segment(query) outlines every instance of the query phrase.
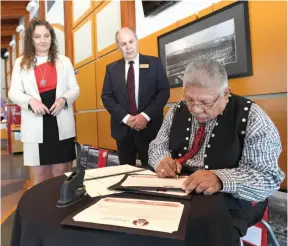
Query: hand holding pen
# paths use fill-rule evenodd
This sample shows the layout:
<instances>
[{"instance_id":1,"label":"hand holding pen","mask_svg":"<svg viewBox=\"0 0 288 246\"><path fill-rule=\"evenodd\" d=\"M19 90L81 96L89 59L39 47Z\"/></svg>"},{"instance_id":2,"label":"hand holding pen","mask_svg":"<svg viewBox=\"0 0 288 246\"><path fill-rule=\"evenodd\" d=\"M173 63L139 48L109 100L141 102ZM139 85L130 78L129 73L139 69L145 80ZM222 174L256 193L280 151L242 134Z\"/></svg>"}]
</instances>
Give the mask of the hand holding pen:
<instances>
[{"instance_id":1,"label":"hand holding pen","mask_svg":"<svg viewBox=\"0 0 288 246\"><path fill-rule=\"evenodd\" d=\"M164 157L166 158L162 159L156 169L156 174L157 172L158 177L163 178L171 178L171 177L175 178L176 177L177 179L180 172L181 172L182 168L181 164L179 164L176 160L171 157Z\"/></svg>"},{"instance_id":2,"label":"hand holding pen","mask_svg":"<svg viewBox=\"0 0 288 246\"><path fill-rule=\"evenodd\" d=\"M176 178L179 178L179 174L180 174L182 169L182 165L178 162L177 163L176 156L172 154L171 154L171 158L175 161L176 169Z\"/></svg>"}]
</instances>

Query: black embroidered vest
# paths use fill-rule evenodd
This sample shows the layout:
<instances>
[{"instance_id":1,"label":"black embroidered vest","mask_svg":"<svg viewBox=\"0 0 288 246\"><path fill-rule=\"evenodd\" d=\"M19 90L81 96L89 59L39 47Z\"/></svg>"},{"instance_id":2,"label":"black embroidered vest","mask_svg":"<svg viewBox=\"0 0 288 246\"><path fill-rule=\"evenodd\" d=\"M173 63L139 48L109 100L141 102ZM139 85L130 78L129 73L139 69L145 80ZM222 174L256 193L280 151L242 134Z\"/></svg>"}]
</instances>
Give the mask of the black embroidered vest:
<instances>
[{"instance_id":1,"label":"black embroidered vest","mask_svg":"<svg viewBox=\"0 0 288 246\"><path fill-rule=\"evenodd\" d=\"M251 107L252 101L242 97L232 94L226 107L223 113L217 117L217 121L205 150L204 168L208 170L211 169L237 168L241 157L248 115ZM183 156L188 150L189 141L191 136L191 124L192 116L188 110L187 106L181 101L177 106L176 110L174 114L173 121L170 132L169 145L170 153L174 158Z\"/></svg>"}]
</instances>

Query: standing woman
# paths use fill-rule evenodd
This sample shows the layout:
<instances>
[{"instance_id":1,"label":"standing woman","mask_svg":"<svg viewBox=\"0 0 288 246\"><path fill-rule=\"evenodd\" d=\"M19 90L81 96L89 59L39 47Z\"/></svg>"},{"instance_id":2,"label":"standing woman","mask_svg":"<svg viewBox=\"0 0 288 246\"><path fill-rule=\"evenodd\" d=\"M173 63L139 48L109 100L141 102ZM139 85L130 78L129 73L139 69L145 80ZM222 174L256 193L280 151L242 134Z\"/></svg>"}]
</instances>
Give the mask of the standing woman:
<instances>
[{"instance_id":1,"label":"standing woman","mask_svg":"<svg viewBox=\"0 0 288 246\"><path fill-rule=\"evenodd\" d=\"M71 62L67 57L58 54L56 36L54 31L50 24L46 21L38 18L33 18L25 30L24 56L17 59L14 66L9 94L10 100L21 107L21 140L24 144L24 165L31 167L34 178L34 185L50 178L61 175L70 169L70 164L76 157L74 140L75 134L75 126L73 108L73 103L79 95L79 89Z\"/></svg>"}]
</instances>

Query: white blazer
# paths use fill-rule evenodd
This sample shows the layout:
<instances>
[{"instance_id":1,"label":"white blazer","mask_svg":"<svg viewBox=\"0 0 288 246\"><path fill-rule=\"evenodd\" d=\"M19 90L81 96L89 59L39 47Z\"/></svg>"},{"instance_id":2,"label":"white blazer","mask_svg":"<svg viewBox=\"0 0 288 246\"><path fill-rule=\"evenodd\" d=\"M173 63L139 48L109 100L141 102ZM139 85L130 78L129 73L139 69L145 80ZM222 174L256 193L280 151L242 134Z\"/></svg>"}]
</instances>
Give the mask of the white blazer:
<instances>
[{"instance_id":1,"label":"white blazer","mask_svg":"<svg viewBox=\"0 0 288 246\"><path fill-rule=\"evenodd\" d=\"M16 59L12 75L11 83L8 96L11 101L21 107L21 142L38 143L43 143L43 115L34 114L31 110L28 110L28 103L31 98L34 98L41 101L33 68L29 69L28 71L19 67L22 60L22 56ZM57 76L56 99L60 97L65 97L67 100L68 108L61 110L56 117L59 131L59 140L67 139L75 136L75 125L73 107L73 103L79 95L80 91L75 77L74 70L69 58L61 55L59 55L55 63L56 64Z\"/></svg>"}]
</instances>

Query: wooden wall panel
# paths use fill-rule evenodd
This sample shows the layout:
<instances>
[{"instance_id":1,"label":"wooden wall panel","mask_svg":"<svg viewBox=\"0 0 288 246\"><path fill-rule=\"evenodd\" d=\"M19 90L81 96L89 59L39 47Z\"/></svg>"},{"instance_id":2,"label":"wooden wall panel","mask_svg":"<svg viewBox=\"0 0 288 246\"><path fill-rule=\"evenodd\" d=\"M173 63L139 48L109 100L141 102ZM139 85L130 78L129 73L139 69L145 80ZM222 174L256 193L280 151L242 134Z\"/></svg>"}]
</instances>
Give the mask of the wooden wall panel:
<instances>
[{"instance_id":1,"label":"wooden wall panel","mask_svg":"<svg viewBox=\"0 0 288 246\"><path fill-rule=\"evenodd\" d=\"M107 65L117 60L121 59L121 54L118 50L101 58L96 61L96 83L97 89L96 87L97 95L97 108L104 108L102 101L101 96L103 85L105 75L106 71L106 65Z\"/></svg>"},{"instance_id":2,"label":"wooden wall panel","mask_svg":"<svg viewBox=\"0 0 288 246\"><path fill-rule=\"evenodd\" d=\"M73 5L72 1L64 1L64 20L65 26L64 24L65 42L65 55L70 58L70 59L73 63L74 59L74 55L73 38L73 15L72 17L73 11Z\"/></svg>"},{"instance_id":3,"label":"wooden wall panel","mask_svg":"<svg viewBox=\"0 0 288 246\"><path fill-rule=\"evenodd\" d=\"M286 175L286 179L284 181L281 186L282 189L287 189L287 96L283 96L279 97L272 98L252 99L267 113L274 123L278 130L281 138L282 150L282 152L279 159L279 165Z\"/></svg>"},{"instance_id":4,"label":"wooden wall panel","mask_svg":"<svg viewBox=\"0 0 288 246\"><path fill-rule=\"evenodd\" d=\"M200 18L205 16L211 13L212 13L213 10L212 5L208 7L199 11L198 14L198 18Z\"/></svg>"},{"instance_id":5,"label":"wooden wall panel","mask_svg":"<svg viewBox=\"0 0 288 246\"><path fill-rule=\"evenodd\" d=\"M74 28L81 22L93 11L94 7L94 5L93 0L90 0L90 7L88 8L87 9L77 20L74 20L74 16L75 8L74 4L77 2L80 3L76 0L70 2L72 2L72 18L73 28ZM84 0L87 1L89 0ZM77 9L77 6L76 7Z\"/></svg>"},{"instance_id":6,"label":"wooden wall panel","mask_svg":"<svg viewBox=\"0 0 288 246\"><path fill-rule=\"evenodd\" d=\"M76 137L77 141L81 144L85 144L94 146L98 146L98 135L97 124L97 113L95 112L87 112L83 113L78 113L75 115L76 121Z\"/></svg>"},{"instance_id":7,"label":"wooden wall panel","mask_svg":"<svg viewBox=\"0 0 288 246\"><path fill-rule=\"evenodd\" d=\"M168 107L167 105L165 106L163 111L165 112L163 112L164 118L171 107L170 104Z\"/></svg>"},{"instance_id":8,"label":"wooden wall panel","mask_svg":"<svg viewBox=\"0 0 288 246\"><path fill-rule=\"evenodd\" d=\"M6 69L6 73L10 73L12 70L10 66L10 61L9 57L5 59Z\"/></svg>"},{"instance_id":9,"label":"wooden wall panel","mask_svg":"<svg viewBox=\"0 0 288 246\"><path fill-rule=\"evenodd\" d=\"M96 44L95 35L95 20L94 15L92 12L88 17L83 20L77 27L73 29L73 57L74 59L73 60L74 68L77 68L86 64L94 60L95 58L95 48ZM77 43L75 39L76 37L76 32L85 25L87 25L88 22L91 22L91 30L90 28L91 33L87 34L87 37L80 37L82 38L84 42L80 45L77 48ZM92 47L91 54L87 57L84 59L80 61L76 61L76 56L78 51L77 50L83 48L81 47L85 47L85 42L91 42ZM91 40L86 40L89 38L91 38Z\"/></svg>"},{"instance_id":10,"label":"wooden wall panel","mask_svg":"<svg viewBox=\"0 0 288 246\"><path fill-rule=\"evenodd\" d=\"M9 60L9 64L10 70L11 75L12 75L13 69L13 64L12 59L13 61L12 47L10 47L8 48L9 54L9 55L7 59Z\"/></svg>"},{"instance_id":11,"label":"wooden wall panel","mask_svg":"<svg viewBox=\"0 0 288 246\"><path fill-rule=\"evenodd\" d=\"M104 1L98 0L97 1L93 1L93 8L95 9L100 5L106 1L102 0Z\"/></svg>"},{"instance_id":12,"label":"wooden wall panel","mask_svg":"<svg viewBox=\"0 0 288 246\"><path fill-rule=\"evenodd\" d=\"M175 88L170 90L170 97L168 102L178 102L176 101L180 100L181 97L183 93L183 89L182 87L180 88Z\"/></svg>"},{"instance_id":13,"label":"wooden wall panel","mask_svg":"<svg viewBox=\"0 0 288 246\"><path fill-rule=\"evenodd\" d=\"M102 35L97 33L97 14L101 12L107 5L111 3L111 1L104 1L94 12L94 32L95 38L94 36L95 44L95 57L98 58L103 56L113 51L117 50L116 42L106 47L101 50L98 50L97 41L97 35Z\"/></svg>"},{"instance_id":14,"label":"wooden wall panel","mask_svg":"<svg viewBox=\"0 0 288 246\"><path fill-rule=\"evenodd\" d=\"M99 147L102 148L114 150L118 150L117 149L116 141L111 137L110 118L110 114L106 111L99 111L98 113L97 111L98 123L98 135Z\"/></svg>"},{"instance_id":15,"label":"wooden wall panel","mask_svg":"<svg viewBox=\"0 0 288 246\"><path fill-rule=\"evenodd\" d=\"M287 82L287 1L249 1L250 28L253 74L252 76L229 80L229 84L235 94L246 95L265 94L283 92L287 91L286 80Z\"/></svg>"},{"instance_id":16,"label":"wooden wall panel","mask_svg":"<svg viewBox=\"0 0 288 246\"><path fill-rule=\"evenodd\" d=\"M121 27L129 27L135 30L136 28L135 8L135 1L121 1Z\"/></svg>"},{"instance_id":17,"label":"wooden wall panel","mask_svg":"<svg viewBox=\"0 0 288 246\"><path fill-rule=\"evenodd\" d=\"M229 5L235 2L237 2L237 0L231 0L233 1L227 0L223 1L222 1L212 4L212 11L216 11Z\"/></svg>"},{"instance_id":18,"label":"wooden wall panel","mask_svg":"<svg viewBox=\"0 0 288 246\"><path fill-rule=\"evenodd\" d=\"M173 23L175 24L172 24L163 29L156 32L139 40L139 51L141 54L154 56L158 56L158 44L157 37L168 32L177 28L177 23Z\"/></svg>"},{"instance_id":19,"label":"wooden wall panel","mask_svg":"<svg viewBox=\"0 0 288 246\"><path fill-rule=\"evenodd\" d=\"M45 0L41 1L39 1L39 16L40 18L45 20L45 11L46 13L45 9L46 11L45 6Z\"/></svg>"},{"instance_id":20,"label":"wooden wall panel","mask_svg":"<svg viewBox=\"0 0 288 246\"><path fill-rule=\"evenodd\" d=\"M16 33L15 38L15 39L16 45L15 43L16 49L16 60L19 56L19 33Z\"/></svg>"},{"instance_id":21,"label":"wooden wall panel","mask_svg":"<svg viewBox=\"0 0 288 246\"><path fill-rule=\"evenodd\" d=\"M177 23L178 27L183 26L189 23L198 19L198 15L196 14L191 15L193 16L189 16L183 19L178 21Z\"/></svg>"},{"instance_id":22,"label":"wooden wall panel","mask_svg":"<svg viewBox=\"0 0 288 246\"><path fill-rule=\"evenodd\" d=\"M8 92L11 84L11 79L12 73L8 73L7 76L7 90Z\"/></svg>"},{"instance_id":23,"label":"wooden wall panel","mask_svg":"<svg viewBox=\"0 0 288 246\"><path fill-rule=\"evenodd\" d=\"M96 67L95 62L93 62L78 69L78 72L76 76L80 89L80 95L78 99L77 99L75 103L75 107L76 111L97 109L96 108L96 76L95 71L96 73Z\"/></svg>"},{"instance_id":24,"label":"wooden wall panel","mask_svg":"<svg viewBox=\"0 0 288 246\"><path fill-rule=\"evenodd\" d=\"M5 74L5 94L7 98L8 96L8 88L9 90L8 85L7 70L7 62L8 61L4 60L4 64L5 72L4 70Z\"/></svg>"},{"instance_id":25,"label":"wooden wall panel","mask_svg":"<svg viewBox=\"0 0 288 246\"><path fill-rule=\"evenodd\" d=\"M158 58L158 36L160 36L178 27L178 25L179 24L175 23L171 25L144 38L139 40L139 51L141 54L148 55L157 56ZM181 88L175 88L170 90L170 97L168 102L174 102L180 99L183 89ZM184 25L184 20L183 23Z\"/></svg>"}]
</instances>

